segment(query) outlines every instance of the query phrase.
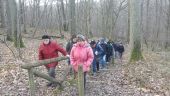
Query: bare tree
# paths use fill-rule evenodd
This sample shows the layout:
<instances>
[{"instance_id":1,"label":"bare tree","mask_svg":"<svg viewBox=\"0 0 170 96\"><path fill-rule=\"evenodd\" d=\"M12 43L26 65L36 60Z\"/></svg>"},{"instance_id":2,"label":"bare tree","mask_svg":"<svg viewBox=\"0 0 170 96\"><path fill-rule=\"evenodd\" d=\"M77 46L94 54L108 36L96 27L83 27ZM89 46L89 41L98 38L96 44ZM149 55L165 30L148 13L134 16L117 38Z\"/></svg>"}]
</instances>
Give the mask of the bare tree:
<instances>
[{"instance_id":1,"label":"bare tree","mask_svg":"<svg viewBox=\"0 0 170 96\"><path fill-rule=\"evenodd\" d=\"M21 13L17 11L20 11L16 9L18 9L17 6L16 1L14 0L8 0L7 3L8 11L7 9L8 16L7 17L9 18L8 23L9 21L9 25L8 26L10 30L8 30L9 32L10 37L13 37L15 46L21 48L19 47L24 47L23 42L21 36L21 32L20 27L21 29L20 22L20 14L18 13ZM8 40L8 35L7 38Z\"/></svg>"},{"instance_id":2,"label":"bare tree","mask_svg":"<svg viewBox=\"0 0 170 96\"><path fill-rule=\"evenodd\" d=\"M165 45L165 49L167 49L170 44L169 40L170 40L169 36L170 38L169 33L170 35L170 0L167 1L169 1L168 5L167 18L166 31L166 36Z\"/></svg>"},{"instance_id":3,"label":"bare tree","mask_svg":"<svg viewBox=\"0 0 170 96\"><path fill-rule=\"evenodd\" d=\"M130 17L131 15L130 20L130 31L131 39L130 37L132 49L131 57L130 61L137 61L143 58L141 48L141 31L140 22L139 22L141 18L140 19L141 14L140 10L141 11L140 7L141 8L140 6L141 2L140 0L130 0Z\"/></svg>"},{"instance_id":4,"label":"bare tree","mask_svg":"<svg viewBox=\"0 0 170 96\"><path fill-rule=\"evenodd\" d=\"M0 0L0 9L1 21L1 27L4 28L5 26L5 14L4 9L5 5L4 7L4 1L2 0Z\"/></svg>"},{"instance_id":5,"label":"bare tree","mask_svg":"<svg viewBox=\"0 0 170 96\"><path fill-rule=\"evenodd\" d=\"M75 11L75 0L69 0L70 8L69 20L70 18L69 22L70 21L69 27L70 25L70 32L71 34L75 34L76 32L76 24Z\"/></svg>"},{"instance_id":6,"label":"bare tree","mask_svg":"<svg viewBox=\"0 0 170 96\"><path fill-rule=\"evenodd\" d=\"M63 0L60 0L61 4L61 7L63 19L63 27L64 31L68 31L68 26L66 18L65 9Z\"/></svg>"}]
</instances>

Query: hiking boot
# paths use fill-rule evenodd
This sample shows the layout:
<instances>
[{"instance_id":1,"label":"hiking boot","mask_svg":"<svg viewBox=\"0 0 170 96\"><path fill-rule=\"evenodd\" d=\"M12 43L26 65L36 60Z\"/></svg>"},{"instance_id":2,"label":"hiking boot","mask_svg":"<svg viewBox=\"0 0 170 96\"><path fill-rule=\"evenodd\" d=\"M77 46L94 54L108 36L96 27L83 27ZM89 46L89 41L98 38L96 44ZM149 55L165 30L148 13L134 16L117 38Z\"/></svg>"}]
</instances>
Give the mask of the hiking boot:
<instances>
[{"instance_id":1,"label":"hiking boot","mask_svg":"<svg viewBox=\"0 0 170 96\"><path fill-rule=\"evenodd\" d=\"M46 85L48 87L52 86L52 83L51 82Z\"/></svg>"},{"instance_id":2,"label":"hiking boot","mask_svg":"<svg viewBox=\"0 0 170 96\"><path fill-rule=\"evenodd\" d=\"M54 83L50 86L54 88L57 87L57 84Z\"/></svg>"},{"instance_id":3,"label":"hiking boot","mask_svg":"<svg viewBox=\"0 0 170 96\"><path fill-rule=\"evenodd\" d=\"M96 77L97 76L96 73L93 73L93 76Z\"/></svg>"}]
</instances>

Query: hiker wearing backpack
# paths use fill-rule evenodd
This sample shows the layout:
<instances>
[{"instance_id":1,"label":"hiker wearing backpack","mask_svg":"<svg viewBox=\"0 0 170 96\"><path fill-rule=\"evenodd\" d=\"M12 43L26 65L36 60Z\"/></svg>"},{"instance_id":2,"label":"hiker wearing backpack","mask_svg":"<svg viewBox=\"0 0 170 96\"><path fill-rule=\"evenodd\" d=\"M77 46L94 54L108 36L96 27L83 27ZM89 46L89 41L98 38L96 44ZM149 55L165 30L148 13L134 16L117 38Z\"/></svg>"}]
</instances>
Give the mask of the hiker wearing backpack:
<instances>
[{"instance_id":1,"label":"hiker wearing backpack","mask_svg":"<svg viewBox=\"0 0 170 96\"><path fill-rule=\"evenodd\" d=\"M110 62L111 58L113 55L113 48L111 40L110 39L107 43L107 48L106 57L106 61L107 63Z\"/></svg>"},{"instance_id":2,"label":"hiker wearing backpack","mask_svg":"<svg viewBox=\"0 0 170 96\"><path fill-rule=\"evenodd\" d=\"M121 61L122 63L122 56L124 51L124 47L122 43L123 42L119 42L117 49L118 50L119 58Z\"/></svg>"},{"instance_id":3,"label":"hiker wearing backpack","mask_svg":"<svg viewBox=\"0 0 170 96\"><path fill-rule=\"evenodd\" d=\"M96 43L96 41L92 40L90 43L91 46L93 50L94 57L92 65L93 69L93 76L96 76L96 72L99 71L99 64L98 66L99 62L98 64L100 58L102 58L102 55L104 51L103 50L101 46Z\"/></svg>"},{"instance_id":4,"label":"hiker wearing backpack","mask_svg":"<svg viewBox=\"0 0 170 96\"><path fill-rule=\"evenodd\" d=\"M119 57L118 54L119 54L118 49L119 44L117 42L113 42L112 44L114 52L114 57L115 59Z\"/></svg>"},{"instance_id":5,"label":"hiker wearing backpack","mask_svg":"<svg viewBox=\"0 0 170 96\"><path fill-rule=\"evenodd\" d=\"M101 69L106 68L106 60L107 48L107 44L104 38L102 39L101 39L99 43L98 42L99 46L101 46L104 52L103 53L102 55L101 53L101 57L99 59L99 64L101 65Z\"/></svg>"}]
</instances>

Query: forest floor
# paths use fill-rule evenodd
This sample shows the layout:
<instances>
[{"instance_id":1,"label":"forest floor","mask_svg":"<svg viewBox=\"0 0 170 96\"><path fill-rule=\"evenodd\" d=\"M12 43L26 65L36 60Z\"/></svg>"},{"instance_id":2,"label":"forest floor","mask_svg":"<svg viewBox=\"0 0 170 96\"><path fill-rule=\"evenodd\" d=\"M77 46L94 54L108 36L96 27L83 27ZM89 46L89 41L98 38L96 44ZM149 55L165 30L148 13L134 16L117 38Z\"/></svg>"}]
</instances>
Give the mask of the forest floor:
<instances>
[{"instance_id":1,"label":"forest floor","mask_svg":"<svg viewBox=\"0 0 170 96\"><path fill-rule=\"evenodd\" d=\"M123 57L123 61L121 62L116 59L114 64L109 64L109 68L106 70L102 70L94 77L89 74L87 76L86 95L84 96L170 96L170 52L156 52L143 50L144 60L136 62L132 64L128 63L129 57L130 52L128 47L126 47L126 51ZM17 54L17 50L13 47L13 43L7 42L6 44L2 43L0 43L0 49L1 47L0 56L0 96L29 96L28 74L26 70L20 68L21 64L28 64L21 61L22 60L17 60L13 54ZM45 86L48 81L43 79L35 77L36 89L36 96L77 96L78 94L77 85L75 80L70 79L64 82L64 89L61 91L55 88L49 88ZM28 38L24 39L25 47L21 49L21 54L25 61L30 62L36 61L38 56L38 48L40 41L35 39ZM56 69L57 74L55 79L60 79L63 75L63 71L60 71L66 69L68 65L66 61L62 61ZM43 67L36 68L42 72L47 73L45 67L41 66ZM56 40L64 45L67 44L65 40ZM7 43L8 47L6 45ZM14 50L12 51L9 50Z\"/></svg>"}]
</instances>

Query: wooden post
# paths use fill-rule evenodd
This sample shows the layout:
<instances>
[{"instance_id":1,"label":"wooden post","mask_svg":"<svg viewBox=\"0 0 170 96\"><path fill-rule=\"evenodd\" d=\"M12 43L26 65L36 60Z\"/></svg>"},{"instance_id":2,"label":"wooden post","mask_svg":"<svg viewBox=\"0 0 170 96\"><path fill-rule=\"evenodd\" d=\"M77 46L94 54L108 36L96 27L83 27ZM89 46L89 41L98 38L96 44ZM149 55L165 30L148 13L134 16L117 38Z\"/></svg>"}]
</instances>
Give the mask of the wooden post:
<instances>
[{"instance_id":1,"label":"wooden post","mask_svg":"<svg viewBox=\"0 0 170 96\"><path fill-rule=\"evenodd\" d=\"M82 65L79 65L78 70L78 86L79 96L84 96L84 80L83 67Z\"/></svg>"},{"instance_id":2,"label":"wooden post","mask_svg":"<svg viewBox=\"0 0 170 96\"><path fill-rule=\"evenodd\" d=\"M35 87L34 78L33 74L32 69L30 69L28 70L29 80L30 91L30 95L32 96L35 96Z\"/></svg>"}]
</instances>

